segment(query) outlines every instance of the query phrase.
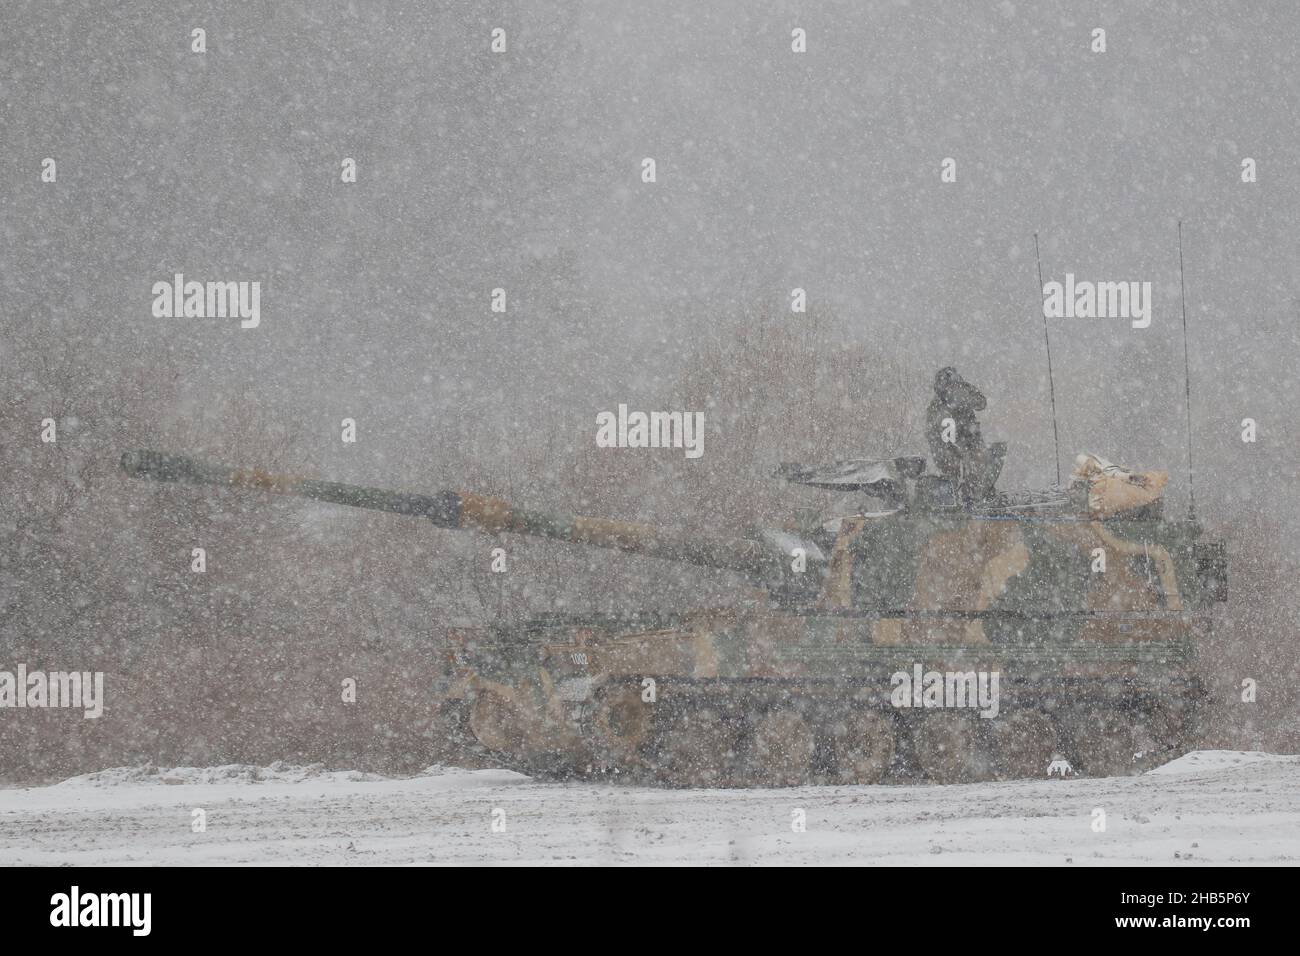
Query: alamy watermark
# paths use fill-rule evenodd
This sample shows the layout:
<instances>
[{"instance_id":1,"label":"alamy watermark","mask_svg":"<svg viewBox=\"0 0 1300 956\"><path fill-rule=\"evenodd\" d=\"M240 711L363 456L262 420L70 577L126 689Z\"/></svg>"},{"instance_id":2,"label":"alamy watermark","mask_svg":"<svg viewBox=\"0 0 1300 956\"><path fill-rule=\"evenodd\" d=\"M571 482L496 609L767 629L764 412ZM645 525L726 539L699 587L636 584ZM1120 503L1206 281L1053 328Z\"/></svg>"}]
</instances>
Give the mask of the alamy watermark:
<instances>
[{"instance_id":1,"label":"alamy watermark","mask_svg":"<svg viewBox=\"0 0 1300 956\"><path fill-rule=\"evenodd\" d=\"M129 927L137 937L150 935L152 893L82 893L77 885L73 885L68 893L54 894L51 898L50 924L55 927Z\"/></svg>"},{"instance_id":2,"label":"alamy watermark","mask_svg":"<svg viewBox=\"0 0 1300 956\"><path fill-rule=\"evenodd\" d=\"M185 281L183 273L176 273L171 282L164 280L153 283L151 292L154 297L152 313L155 318L216 318L237 317L241 319L240 326L245 329L256 328L260 323L260 281Z\"/></svg>"},{"instance_id":3,"label":"alamy watermark","mask_svg":"<svg viewBox=\"0 0 1300 956\"><path fill-rule=\"evenodd\" d=\"M1049 281L1043 285L1043 315L1048 318L1129 318L1133 328L1147 328L1151 325L1152 303L1152 282L1128 281L1108 282L1076 281L1073 273L1066 273L1065 282Z\"/></svg>"},{"instance_id":4,"label":"alamy watermark","mask_svg":"<svg viewBox=\"0 0 1300 956\"><path fill-rule=\"evenodd\" d=\"M999 693L1000 671L983 671L953 672L926 671L921 663L915 663L911 672L899 671L891 675L891 702L895 708L979 708L981 718L995 718L999 711Z\"/></svg>"},{"instance_id":5,"label":"alamy watermark","mask_svg":"<svg viewBox=\"0 0 1300 956\"><path fill-rule=\"evenodd\" d=\"M0 708L82 708L86 719L95 719L102 716L104 703L104 672L98 672L28 671L26 665L20 664L15 672L0 671Z\"/></svg>"},{"instance_id":6,"label":"alamy watermark","mask_svg":"<svg viewBox=\"0 0 1300 956\"><path fill-rule=\"evenodd\" d=\"M627 404L619 404L617 413L606 411L599 412L596 417L597 426L596 445L602 448L683 448L687 459L700 458L703 453L703 412L629 412Z\"/></svg>"}]
</instances>

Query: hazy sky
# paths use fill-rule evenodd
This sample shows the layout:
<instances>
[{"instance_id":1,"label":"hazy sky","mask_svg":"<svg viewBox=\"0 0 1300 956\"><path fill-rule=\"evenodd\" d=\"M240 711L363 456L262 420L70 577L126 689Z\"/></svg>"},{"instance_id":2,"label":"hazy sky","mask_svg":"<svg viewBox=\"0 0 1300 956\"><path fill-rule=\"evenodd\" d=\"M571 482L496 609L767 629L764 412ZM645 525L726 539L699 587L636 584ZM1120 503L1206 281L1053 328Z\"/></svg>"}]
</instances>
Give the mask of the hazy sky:
<instances>
[{"instance_id":1,"label":"hazy sky","mask_svg":"<svg viewBox=\"0 0 1300 956\"><path fill-rule=\"evenodd\" d=\"M1134 331L1121 319L1055 319L1051 328L1065 457L1083 449L1176 473L1170 496L1181 496L1184 446L1176 220L1183 218L1197 439L1204 495L1295 500L1300 170L1300 15L1294 3L753 3L733 2L467 3L10 3L0 30L0 314L4 323L49 328L88 381L111 379L126 360L178 371L187 400L158 414L181 417L235 395L327 442L344 414L362 419L378 456L438 455L459 416L489 417L506 440L476 452L508 461L511 430L570 433L618 402L658 408L699 343L728 335L758 306L787 314L790 288L805 287L814 309L834 309L827 340L860 343L923 367L953 363L989 393L986 434L1013 440L1007 481L1039 485L1051 479L1049 422L1012 434L998 419L1045 410L1046 382L1032 236L1041 236L1044 277L1152 281L1156 301L1151 328ZM190 278L262 281L262 326L246 332L229 320L154 320L149 287L178 271ZM1243 446L1237 428L1245 416L1259 420L1261 442ZM348 477L374 476L373 459L339 460ZM491 288L511 294L507 317L487 311ZM357 159L358 183L340 183L341 158ZM45 156L57 159L57 185L39 182ZM792 28L807 29L808 53L791 53ZM507 53L487 50L495 26L507 30ZM656 158L658 182L640 182L642 158ZM1242 158L1257 160L1258 183L1241 183ZM1106 29L1107 53L1089 52L1093 27ZM939 182L944 157L957 160L957 183ZM190 52L192 28L206 29L207 53Z\"/></svg>"}]
</instances>

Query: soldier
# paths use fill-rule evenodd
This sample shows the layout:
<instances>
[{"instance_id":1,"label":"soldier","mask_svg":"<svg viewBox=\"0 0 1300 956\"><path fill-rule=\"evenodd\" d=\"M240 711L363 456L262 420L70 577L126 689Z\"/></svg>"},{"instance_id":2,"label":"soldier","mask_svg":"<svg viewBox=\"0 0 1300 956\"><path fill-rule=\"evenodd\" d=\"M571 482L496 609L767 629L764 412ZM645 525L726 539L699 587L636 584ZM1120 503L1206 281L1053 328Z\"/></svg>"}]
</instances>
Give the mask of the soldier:
<instances>
[{"instance_id":1,"label":"soldier","mask_svg":"<svg viewBox=\"0 0 1300 956\"><path fill-rule=\"evenodd\" d=\"M988 457L975 413L987 407L986 399L980 391L962 378L954 367L945 367L936 374L934 384L935 396L927 410L927 436L936 469L945 477L956 480L960 496L967 505L983 496L984 475L988 467Z\"/></svg>"}]
</instances>

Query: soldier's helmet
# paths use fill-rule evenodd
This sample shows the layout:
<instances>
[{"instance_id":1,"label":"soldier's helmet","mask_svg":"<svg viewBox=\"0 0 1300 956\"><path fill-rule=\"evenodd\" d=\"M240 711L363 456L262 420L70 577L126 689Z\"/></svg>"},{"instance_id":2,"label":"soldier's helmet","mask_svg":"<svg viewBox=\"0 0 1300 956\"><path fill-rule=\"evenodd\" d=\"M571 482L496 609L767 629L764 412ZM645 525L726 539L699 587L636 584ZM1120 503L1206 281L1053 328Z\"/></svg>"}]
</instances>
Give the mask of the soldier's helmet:
<instances>
[{"instance_id":1,"label":"soldier's helmet","mask_svg":"<svg viewBox=\"0 0 1300 956\"><path fill-rule=\"evenodd\" d=\"M961 381L961 377L955 367L951 366L947 366L939 370L936 374L934 382L934 388L935 392L942 395L953 385Z\"/></svg>"}]
</instances>

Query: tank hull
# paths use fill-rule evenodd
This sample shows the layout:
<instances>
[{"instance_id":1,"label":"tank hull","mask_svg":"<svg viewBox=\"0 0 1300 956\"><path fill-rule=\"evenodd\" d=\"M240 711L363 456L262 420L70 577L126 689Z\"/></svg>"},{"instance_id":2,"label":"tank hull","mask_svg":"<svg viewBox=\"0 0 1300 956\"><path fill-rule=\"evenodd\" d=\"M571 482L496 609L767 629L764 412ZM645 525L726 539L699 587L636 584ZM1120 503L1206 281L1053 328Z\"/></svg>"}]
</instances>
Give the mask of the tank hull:
<instances>
[{"instance_id":1,"label":"tank hull","mask_svg":"<svg viewBox=\"0 0 1300 956\"><path fill-rule=\"evenodd\" d=\"M1098 776L1136 772L1192 749L1204 695L1194 670L1194 633L1210 624L1180 612L1138 632L1149 639L1001 640L959 644L907 641L905 619L875 614L721 610L654 619L546 619L513 633L457 633L451 692L469 736L497 763L529 773L565 777L615 774L630 781L678 786L761 786L929 781L939 783L1046 776L1049 770ZM933 615L926 633L939 638L972 625L971 615ZM1097 615L1081 615L1070 630L1078 635ZM1031 629L1022 614L1016 618L1018 632L1045 633Z\"/></svg>"}]
</instances>

